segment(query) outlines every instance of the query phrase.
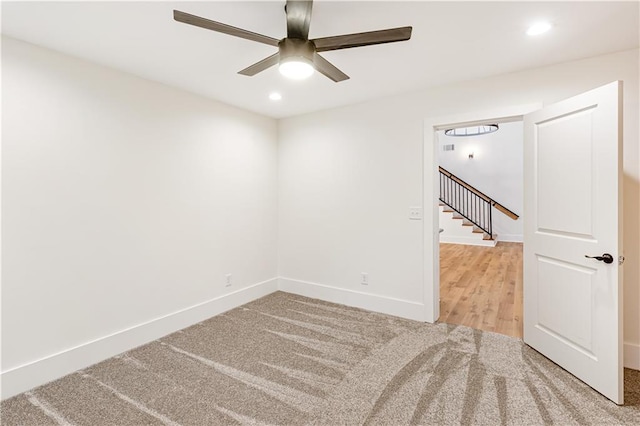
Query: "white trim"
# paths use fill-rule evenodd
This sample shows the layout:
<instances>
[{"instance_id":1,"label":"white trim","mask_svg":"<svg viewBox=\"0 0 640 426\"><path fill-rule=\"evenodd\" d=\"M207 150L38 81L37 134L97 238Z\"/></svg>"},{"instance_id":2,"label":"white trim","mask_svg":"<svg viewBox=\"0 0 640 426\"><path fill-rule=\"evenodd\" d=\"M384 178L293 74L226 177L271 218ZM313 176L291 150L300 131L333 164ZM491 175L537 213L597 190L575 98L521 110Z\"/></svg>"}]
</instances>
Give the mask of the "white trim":
<instances>
[{"instance_id":1,"label":"white trim","mask_svg":"<svg viewBox=\"0 0 640 426\"><path fill-rule=\"evenodd\" d=\"M640 370L640 344L631 343L625 342L624 347L623 363L625 368Z\"/></svg>"},{"instance_id":2,"label":"white trim","mask_svg":"<svg viewBox=\"0 0 640 426\"><path fill-rule=\"evenodd\" d=\"M425 310L422 304L411 301L393 298L340 288L327 285L304 281L288 278L280 277L278 287L279 290L286 292L330 302L368 310L409 319L420 321L425 321L424 314Z\"/></svg>"},{"instance_id":3,"label":"white trim","mask_svg":"<svg viewBox=\"0 0 640 426\"><path fill-rule=\"evenodd\" d=\"M440 235L439 242L441 243L456 244L469 245L491 247L495 247L497 241L493 240L484 240L481 238L468 237L458 236L447 236L443 235Z\"/></svg>"},{"instance_id":4,"label":"white trim","mask_svg":"<svg viewBox=\"0 0 640 426\"><path fill-rule=\"evenodd\" d=\"M1 398L5 399L46 383L124 352L239 306L277 291L277 277L255 284L192 306L117 332L23 365L1 372L2 393Z\"/></svg>"},{"instance_id":5,"label":"white trim","mask_svg":"<svg viewBox=\"0 0 640 426\"><path fill-rule=\"evenodd\" d=\"M542 108L542 103L513 106L492 110L473 112L443 117L430 117L425 119L424 127L423 172L423 190L424 234L423 238L424 248L423 276L425 317L426 321L433 323L439 318L439 216L439 207L436 196L438 187L437 146L435 132L450 127L461 125L474 125L492 123L496 122L501 123L521 120L525 114Z\"/></svg>"},{"instance_id":6,"label":"white trim","mask_svg":"<svg viewBox=\"0 0 640 426\"><path fill-rule=\"evenodd\" d=\"M502 234L498 233L497 237L497 241L512 242L514 242L523 243L524 239L523 234Z\"/></svg>"}]
</instances>

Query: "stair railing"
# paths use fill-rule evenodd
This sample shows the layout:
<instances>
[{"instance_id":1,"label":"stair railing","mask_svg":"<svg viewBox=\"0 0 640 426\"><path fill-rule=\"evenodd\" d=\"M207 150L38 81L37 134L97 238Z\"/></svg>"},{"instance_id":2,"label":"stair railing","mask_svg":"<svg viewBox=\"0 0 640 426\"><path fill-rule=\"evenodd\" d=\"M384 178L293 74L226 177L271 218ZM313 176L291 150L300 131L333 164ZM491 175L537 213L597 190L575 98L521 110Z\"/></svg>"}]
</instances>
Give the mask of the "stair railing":
<instances>
[{"instance_id":1,"label":"stair railing","mask_svg":"<svg viewBox=\"0 0 640 426\"><path fill-rule=\"evenodd\" d=\"M488 235L493 240L492 206L512 219L517 220L519 216L512 211L458 177L441 167L439 167L440 175L440 193L439 200Z\"/></svg>"}]
</instances>

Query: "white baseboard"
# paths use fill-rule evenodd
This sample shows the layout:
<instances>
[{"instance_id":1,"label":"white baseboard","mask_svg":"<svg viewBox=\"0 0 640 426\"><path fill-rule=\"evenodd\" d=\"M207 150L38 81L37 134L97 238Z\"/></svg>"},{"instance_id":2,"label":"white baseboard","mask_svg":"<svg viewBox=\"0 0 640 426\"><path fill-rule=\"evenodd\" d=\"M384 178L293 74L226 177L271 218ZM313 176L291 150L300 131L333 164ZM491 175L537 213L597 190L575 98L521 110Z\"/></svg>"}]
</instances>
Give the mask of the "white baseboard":
<instances>
[{"instance_id":1,"label":"white baseboard","mask_svg":"<svg viewBox=\"0 0 640 426\"><path fill-rule=\"evenodd\" d=\"M640 370L640 344L636 344L624 342L624 359L623 363L625 367L631 369Z\"/></svg>"},{"instance_id":2,"label":"white baseboard","mask_svg":"<svg viewBox=\"0 0 640 426\"><path fill-rule=\"evenodd\" d=\"M494 247L496 243L494 240L484 240L479 237L448 236L441 233L439 241L441 243L460 244L481 246ZM479 236L481 234L474 234Z\"/></svg>"},{"instance_id":3,"label":"white baseboard","mask_svg":"<svg viewBox=\"0 0 640 426\"><path fill-rule=\"evenodd\" d=\"M497 241L512 242L517 242L522 243L523 241L523 235L521 234L502 234L498 232L497 233Z\"/></svg>"},{"instance_id":4,"label":"white baseboard","mask_svg":"<svg viewBox=\"0 0 640 426\"><path fill-rule=\"evenodd\" d=\"M269 280L235 291L164 316L100 338L12 369L1 373L1 398L5 399L46 383L119 354L137 347L231 309L277 291L278 283L277 277Z\"/></svg>"},{"instance_id":5,"label":"white baseboard","mask_svg":"<svg viewBox=\"0 0 640 426\"><path fill-rule=\"evenodd\" d=\"M361 292L339 288L321 284L287 278L279 277L278 289L282 291L321 300L345 305L409 319L420 321L425 321L426 310L424 304L405 300L392 298Z\"/></svg>"}]
</instances>

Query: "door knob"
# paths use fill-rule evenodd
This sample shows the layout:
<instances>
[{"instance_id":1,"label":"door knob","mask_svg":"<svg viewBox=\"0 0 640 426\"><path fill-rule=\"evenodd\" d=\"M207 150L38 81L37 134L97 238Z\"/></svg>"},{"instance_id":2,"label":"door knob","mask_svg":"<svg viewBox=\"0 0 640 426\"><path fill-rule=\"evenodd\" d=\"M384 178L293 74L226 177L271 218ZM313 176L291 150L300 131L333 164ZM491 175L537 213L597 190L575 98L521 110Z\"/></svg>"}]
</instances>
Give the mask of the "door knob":
<instances>
[{"instance_id":1,"label":"door knob","mask_svg":"<svg viewBox=\"0 0 640 426\"><path fill-rule=\"evenodd\" d=\"M614 260L612 255L608 253L604 253L602 256L591 256L585 255L586 258L590 258L595 259L599 261L603 261L604 263L609 264L613 263L613 259Z\"/></svg>"}]
</instances>

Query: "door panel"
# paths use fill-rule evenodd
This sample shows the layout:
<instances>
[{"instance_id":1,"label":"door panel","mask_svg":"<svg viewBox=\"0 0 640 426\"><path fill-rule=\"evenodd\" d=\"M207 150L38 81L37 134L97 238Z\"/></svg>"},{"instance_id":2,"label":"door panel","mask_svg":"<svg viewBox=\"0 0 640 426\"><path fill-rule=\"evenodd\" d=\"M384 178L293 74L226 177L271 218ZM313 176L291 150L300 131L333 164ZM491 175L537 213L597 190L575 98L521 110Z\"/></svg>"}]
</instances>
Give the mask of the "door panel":
<instances>
[{"instance_id":1,"label":"door panel","mask_svg":"<svg viewBox=\"0 0 640 426\"><path fill-rule=\"evenodd\" d=\"M591 318L593 294L592 289L595 270L555 259L537 256L539 289L538 304L538 328L556 338L561 336L572 344L583 349L588 353L592 352ZM567 312L571 312L573 321L566 321Z\"/></svg>"},{"instance_id":2,"label":"door panel","mask_svg":"<svg viewBox=\"0 0 640 426\"><path fill-rule=\"evenodd\" d=\"M621 83L616 82L544 108L525 116L525 166L524 321L524 341L531 346L615 402L623 403L622 361L621 272L617 261L610 264L584 257L609 253L617 260L622 246L620 225L621 199L619 195L621 171Z\"/></svg>"},{"instance_id":3,"label":"door panel","mask_svg":"<svg viewBox=\"0 0 640 426\"><path fill-rule=\"evenodd\" d=\"M538 214L537 227L539 231L571 233L590 237L592 233L592 188L593 164L592 160L593 142L591 133L593 108L550 120L537 124L538 136L535 140L537 153L537 168L543 165L546 171L537 175L538 203ZM561 215L555 214L558 210L566 213ZM554 141L563 141L559 145Z\"/></svg>"}]
</instances>

